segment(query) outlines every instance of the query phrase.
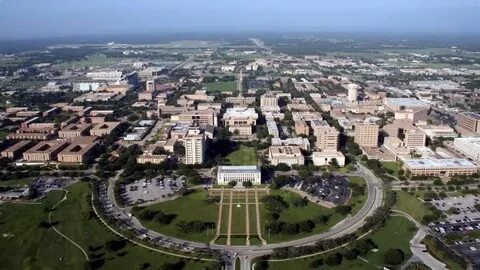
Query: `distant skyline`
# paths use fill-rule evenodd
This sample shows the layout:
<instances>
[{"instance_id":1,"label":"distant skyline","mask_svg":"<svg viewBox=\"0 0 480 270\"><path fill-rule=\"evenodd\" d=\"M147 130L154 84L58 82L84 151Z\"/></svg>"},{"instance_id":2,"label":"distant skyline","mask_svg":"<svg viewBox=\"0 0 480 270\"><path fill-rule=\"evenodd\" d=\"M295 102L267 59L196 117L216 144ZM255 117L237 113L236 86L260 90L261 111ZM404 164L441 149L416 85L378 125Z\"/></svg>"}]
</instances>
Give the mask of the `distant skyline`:
<instances>
[{"instance_id":1,"label":"distant skyline","mask_svg":"<svg viewBox=\"0 0 480 270\"><path fill-rule=\"evenodd\" d=\"M84 35L88 35L148 33L203 32L243 32L266 31L308 32L312 31L325 32L385 32L389 33L406 32L417 33L421 32L436 33L480 33L480 1L474 0L346 0L327 1L317 0L255 0L230 1L226 0L182 0L178 1L162 0L0 0L0 40L29 39Z\"/></svg>"}]
</instances>

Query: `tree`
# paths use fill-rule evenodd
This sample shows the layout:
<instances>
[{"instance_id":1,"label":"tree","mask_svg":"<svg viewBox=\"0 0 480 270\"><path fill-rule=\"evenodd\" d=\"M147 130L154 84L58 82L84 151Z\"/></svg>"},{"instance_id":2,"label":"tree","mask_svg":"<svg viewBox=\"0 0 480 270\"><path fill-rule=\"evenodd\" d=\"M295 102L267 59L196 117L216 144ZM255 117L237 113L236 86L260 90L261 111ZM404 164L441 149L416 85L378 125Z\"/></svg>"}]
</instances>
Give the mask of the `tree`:
<instances>
[{"instance_id":1,"label":"tree","mask_svg":"<svg viewBox=\"0 0 480 270\"><path fill-rule=\"evenodd\" d=\"M333 158L329 163L330 166L334 168L339 168L339 164L336 158Z\"/></svg>"},{"instance_id":2,"label":"tree","mask_svg":"<svg viewBox=\"0 0 480 270\"><path fill-rule=\"evenodd\" d=\"M323 264L323 260L321 259L316 259L314 260L309 263L309 267L312 268L317 269L315 268L320 268Z\"/></svg>"},{"instance_id":3,"label":"tree","mask_svg":"<svg viewBox=\"0 0 480 270\"><path fill-rule=\"evenodd\" d=\"M340 215L345 215L350 214L351 210L351 206L345 205L340 205L336 207L335 208L335 212L342 214Z\"/></svg>"},{"instance_id":4,"label":"tree","mask_svg":"<svg viewBox=\"0 0 480 270\"><path fill-rule=\"evenodd\" d=\"M386 251L384 255L384 261L386 264L393 265L400 265L404 260L404 254L402 250L398 249L390 249Z\"/></svg>"},{"instance_id":5,"label":"tree","mask_svg":"<svg viewBox=\"0 0 480 270\"><path fill-rule=\"evenodd\" d=\"M342 261L342 255L339 253L333 253L329 255L325 258L325 263L330 266L340 265Z\"/></svg>"},{"instance_id":6,"label":"tree","mask_svg":"<svg viewBox=\"0 0 480 270\"><path fill-rule=\"evenodd\" d=\"M231 187L233 187L237 185L237 182L235 181L231 181L227 184Z\"/></svg>"},{"instance_id":7,"label":"tree","mask_svg":"<svg viewBox=\"0 0 480 270\"><path fill-rule=\"evenodd\" d=\"M253 185L251 181L246 181L241 184L246 188L249 188L253 186Z\"/></svg>"},{"instance_id":8,"label":"tree","mask_svg":"<svg viewBox=\"0 0 480 270\"><path fill-rule=\"evenodd\" d=\"M348 260L353 260L357 258L357 251L353 249L348 249L343 252L343 257Z\"/></svg>"}]
</instances>

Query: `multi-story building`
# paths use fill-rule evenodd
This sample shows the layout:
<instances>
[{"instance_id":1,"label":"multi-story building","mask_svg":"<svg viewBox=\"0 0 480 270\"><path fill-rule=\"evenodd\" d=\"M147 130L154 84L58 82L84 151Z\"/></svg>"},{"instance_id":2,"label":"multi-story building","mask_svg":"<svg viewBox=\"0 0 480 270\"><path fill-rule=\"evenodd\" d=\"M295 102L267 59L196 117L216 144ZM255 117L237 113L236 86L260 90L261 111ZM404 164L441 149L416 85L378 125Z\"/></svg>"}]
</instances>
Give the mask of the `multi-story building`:
<instances>
[{"instance_id":1,"label":"multi-story building","mask_svg":"<svg viewBox=\"0 0 480 270\"><path fill-rule=\"evenodd\" d=\"M277 165L281 163L286 164L290 166L295 165L305 165L305 160L303 156L299 146L269 146L269 158L272 165Z\"/></svg>"},{"instance_id":2,"label":"multi-story building","mask_svg":"<svg viewBox=\"0 0 480 270\"><path fill-rule=\"evenodd\" d=\"M457 115L457 126L460 130L460 132L465 131L468 133L474 133L472 134L480 133L480 114L475 113L471 112L465 112L467 113L462 113Z\"/></svg>"},{"instance_id":3,"label":"multi-story building","mask_svg":"<svg viewBox=\"0 0 480 270\"><path fill-rule=\"evenodd\" d=\"M455 138L454 141L454 146L456 150L462 153L472 160L478 164L480 161L480 137L466 137L462 138Z\"/></svg>"},{"instance_id":4,"label":"multi-story building","mask_svg":"<svg viewBox=\"0 0 480 270\"><path fill-rule=\"evenodd\" d=\"M295 138L287 138L283 140L279 138L272 138L271 141L272 146L278 146L285 145L283 146L294 145L299 146L301 150L308 151L310 150L310 143L308 139L307 138L297 137Z\"/></svg>"},{"instance_id":5,"label":"multi-story building","mask_svg":"<svg viewBox=\"0 0 480 270\"><path fill-rule=\"evenodd\" d=\"M375 124L376 123L366 121L361 123L356 123L354 127L355 128L354 133L354 140L357 144L361 146L372 147L378 147L379 129L379 125Z\"/></svg>"},{"instance_id":6,"label":"multi-story building","mask_svg":"<svg viewBox=\"0 0 480 270\"><path fill-rule=\"evenodd\" d=\"M65 148L65 149L58 153L58 161L64 163L86 163L90 161L92 157L92 153L94 152L95 147L97 144L95 141L96 137L85 136L83 137L78 137L74 139L70 145Z\"/></svg>"},{"instance_id":7,"label":"multi-story building","mask_svg":"<svg viewBox=\"0 0 480 270\"><path fill-rule=\"evenodd\" d=\"M266 93L260 97L260 107L274 107L278 106L278 100L275 94L273 93Z\"/></svg>"},{"instance_id":8,"label":"multi-story building","mask_svg":"<svg viewBox=\"0 0 480 270\"><path fill-rule=\"evenodd\" d=\"M395 119L404 119L409 120L414 122L423 121L427 120L429 110L431 106L429 104L415 98L385 98L383 101L385 107L395 113Z\"/></svg>"},{"instance_id":9,"label":"multi-story building","mask_svg":"<svg viewBox=\"0 0 480 270\"><path fill-rule=\"evenodd\" d=\"M226 127L228 127L229 131L233 133L238 133L238 135L252 135L253 131L253 127L255 127L257 119L258 119L258 115L253 108L237 107L232 108L228 108L223 116L223 120Z\"/></svg>"},{"instance_id":10,"label":"multi-story building","mask_svg":"<svg viewBox=\"0 0 480 270\"><path fill-rule=\"evenodd\" d=\"M245 97L241 94L240 94L236 97L228 97L225 99L226 103L230 103L234 105L243 106L247 106L255 103L255 97Z\"/></svg>"},{"instance_id":11,"label":"multi-story building","mask_svg":"<svg viewBox=\"0 0 480 270\"><path fill-rule=\"evenodd\" d=\"M23 153L23 159L28 162L47 162L52 161L57 159L57 154L69 145L66 141L45 141L39 143L32 148Z\"/></svg>"},{"instance_id":12,"label":"multi-story building","mask_svg":"<svg viewBox=\"0 0 480 270\"><path fill-rule=\"evenodd\" d=\"M331 164L333 160L337 160L336 161L339 167L344 167L345 165L345 157L341 152L337 151L324 151L320 152L313 152L312 157L313 164L316 166L326 166Z\"/></svg>"},{"instance_id":13,"label":"multi-story building","mask_svg":"<svg viewBox=\"0 0 480 270\"><path fill-rule=\"evenodd\" d=\"M266 124L269 135L270 135L274 138L278 138L279 136L279 131L277 125L275 121L267 121Z\"/></svg>"},{"instance_id":14,"label":"multi-story building","mask_svg":"<svg viewBox=\"0 0 480 270\"><path fill-rule=\"evenodd\" d=\"M21 154L25 151L32 145L32 141L28 140L23 140L25 141L21 141L13 145L1 152L1 156L5 158L15 159L21 156Z\"/></svg>"},{"instance_id":15,"label":"multi-story building","mask_svg":"<svg viewBox=\"0 0 480 270\"><path fill-rule=\"evenodd\" d=\"M170 118L171 122L177 123L192 124L207 124L215 126L219 126L218 125L217 115L215 111L211 110L206 110L204 111L187 111L176 115L172 115Z\"/></svg>"},{"instance_id":16,"label":"multi-story building","mask_svg":"<svg viewBox=\"0 0 480 270\"><path fill-rule=\"evenodd\" d=\"M261 169L257 166L219 166L217 172L217 184L222 185L226 185L234 180L236 183L250 182L254 185L261 185Z\"/></svg>"},{"instance_id":17,"label":"multi-story building","mask_svg":"<svg viewBox=\"0 0 480 270\"><path fill-rule=\"evenodd\" d=\"M185 164L201 164L204 162L205 158L206 145L205 144L205 135L201 133L199 128L191 128L188 132L186 137L183 140L185 147Z\"/></svg>"},{"instance_id":18,"label":"multi-story building","mask_svg":"<svg viewBox=\"0 0 480 270\"><path fill-rule=\"evenodd\" d=\"M89 129L90 131L91 125L89 124L71 124L61 129L58 133L60 138L74 138L88 135Z\"/></svg>"},{"instance_id":19,"label":"multi-story building","mask_svg":"<svg viewBox=\"0 0 480 270\"><path fill-rule=\"evenodd\" d=\"M478 168L476 165L465 159L444 159L424 158L422 159L416 159L404 160L404 169L409 172L411 176L436 176L440 177L444 176L447 177L455 175L470 175L478 173Z\"/></svg>"},{"instance_id":20,"label":"multi-story building","mask_svg":"<svg viewBox=\"0 0 480 270\"><path fill-rule=\"evenodd\" d=\"M296 120L295 123L295 133L298 135L304 135L308 136L310 133L310 128L306 121L302 120Z\"/></svg>"},{"instance_id":21,"label":"multi-story building","mask_svg":"<svg viewBox=\"0 0 480 270\"><path fill-rule=\"evenodd\" d=\"M103 137L111 133L116 129L117 129L120 124L120 122L104 122L93 126L93 127L89 132L91 136Z\"/></svg>"},{"instance_id":22,"label":"multi-story building","mask_svg":"<svg viewBox=\"0 0 480 270\"><path fill-rule=\"evenodd\" d=\"M167 155L146 154L145 154L144 154L137 156L137 163L142 164L150 163L153 164L159 164L166 160L167 156Z\"/></svg>"},{"instance_id":23,"label":"multi-story building","mask_svg":"<svg viewBox=\"0 0 480 270\"><path fill-rule=\"evenodd\" d=\"M335 127L331 127L325 120L312 120L311 124L313 132L317 139L316 142L316 148L323 151L337 151L338 148L339 132Z\"/></svg>"},{"instance_id":24,"label":"multi-story building","mask_svg":"<svg viewBox=\"0 0 480 270\"><path fill-rule=\"evenodd\" d=\"M405 137L403 141L404 141L405 147L409 148L409 149L417 147L422 147L426 145L426 137L425 133L420 130L416 128L415 129L411 129L404 132Z\"/></svg>"}]
</instances>

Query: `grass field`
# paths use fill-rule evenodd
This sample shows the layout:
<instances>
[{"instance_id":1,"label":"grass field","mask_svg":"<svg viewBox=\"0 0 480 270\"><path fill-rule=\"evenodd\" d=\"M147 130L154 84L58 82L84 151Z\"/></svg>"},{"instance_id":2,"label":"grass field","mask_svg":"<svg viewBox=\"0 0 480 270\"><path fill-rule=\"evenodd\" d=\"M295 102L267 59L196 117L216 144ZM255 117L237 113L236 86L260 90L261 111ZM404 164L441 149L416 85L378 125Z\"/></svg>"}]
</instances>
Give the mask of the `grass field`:
<instances>
[{"instance_id":1,"label":"grass field","mask_svg":"<svg viewBox=\"0 0 480 270\"><path fill-rule=\"evenodd\" d=\"M204 202L208 194L204 191L195 191L195 192L171 201L164 202L146 207L148 210L157 211L159 210L166 214L177 214L176 218L170 224L166 225L162 224L155 220L150 221L142 220L142 223L147 227L153 230L172 236L187 240L203 242L208 242L215 236L210 231L208 236L207 232L201 233L183 233L177 229L176 224L180 221L200 221L217 223L218 208L217 204Z\"/></svg>"},{"instance_id":2,"label":"grass field","mask_svg":"<svg viewBox=\"0 0 480 270\"><path fill-rule=\"evenodd\" d=\"M391 248L399 248L404 252L406 259L412 255L409 246L409 242L415 233L411 229L414 225L404 217L391 217L384 227L370 236L370 237L378 246L378 252L370 252L363 258L367 261L357 259L350 261L344 259L341 265L333 267L325 265L322 266L318 269L352 270L350 269L360 270L381 269L384 265L383 260L385 251ZM322 257L318 256L306 259L301 259L278 262L269 262L269 269L281 270L298 269L311 269L308 264L314 260Z\"/></svg>"},{"instance_id":3,"label":"grass field","mask_svg":"<svg viewBox=\"0 0 480 270\"><path fill-rule=\"evenodd\" d=\"M0 140L4 140L8 134L9 132L4 130L0 130Z\"/></svg>"},{"instance_id":4,"label":"grass field","mask_svg":"<svg viewBox=\"0 0 480 270\"><path fill-rule=\"evenodd\" d=\"M241 146L238 150L229 154L226 158L228 161L230 165L256 165L258 162L256 154L255 149L243 146Z\"/></svg>"},{"instance_id":5,"label":"grass field","mask_svg":"<svg viewBox=\"0 0 480 270\"><path fill-rule=\"evenodd\" d=\"M50 229L38 225L42 222L47 222L48 218L47 210L57 203L65 194L61 191L49 192L42 204L0 204L0 234L4 235L0 240L0 255L3 269L87 269L84 255L79 249ZM81 246L88 253L91 258L98 258L97 264L103 269L136 269L146 263L160 267L167 262L177 262L179 258L163 255L134 245L128 244L123 248L117 251L112 251L106 248L105 244L111 240L118 239L94 217L90 204L90 184L81 182L76 184L69 188L68 199L60 204L53 214L52 220L59 230ZM185 269L201 269L206 263L187 261Z\"/></svg>"},{"instance_id":6,"label":"grass field","mask_svg":"<svg viewBox=\"0 0 480 270\"><path fill-rule=\"evenodd\" d=\"M205 202L207 194L205 191L197 191L192 194L173 200L149 206L145 208L154 211L161 211L167 214L178 214L175 219L170 225L164 225L154 220L142 220L143 224L152 230L183 239L208 243L214 238L214 233L182 233L177 229L176 224L179 220L190 221L196 220L206 222L214 222L217 226L219 204L214 204ZM261 244L260 240L254 238L258 234L257 223L257 214L255 204L255 194L253 190L248 191L248 208L246 203L247 193L238 191L231 193L227 188L224 192L219 230L220 238L215 241L216 244L226 244L229 227L230 201L232 205L231 235L230 244L235 245L246 245L247 223L246 217L248 209L249 220L249 233L251 237L251 244ZM329 220L324 224L317 224L313 232L309 233L302 232L297 234L272 234L264 230L267 212L263 205L259 204L260 216L260 232L268 243L275 243L297 239L324 232L345 218L345 216L338 213L332 208L327 208L311 202L302 207L294 207L294 201L301 196L286 190L270 191L272 195L280 195L290 206L281 212L279 221L294 223L310 219L320 215L329 216ZM356 213L364 204L367 194L352 196L346 204L352 206L352 214ZM351 177L350 181L361 185L365 185L364 179L359 177ZM213 196L220 196L221 190L217 189L212 191ZM258 190L259 201L265 194L265 190ZM138 217L139 210L135 210L134 214Z\"/></svg>"},{"instance_id":7,"label":"grass field","mask_svg":"<svg viewBox=\"0 0 480 270\"><path fill-rule=\"evenodd\" d=\"M397 197L397 201L393 208L407 213L411 216L416 220L421 222L423 216L425 215L432 214L432 211L423 203L419 199L405 191L396 191Z\"/></svg>"},{"instance_id":8,"label":"grass field","mask_svg":"<svg viewBox=\"0 0 480 270\"><path fill-rule=\"evenodd\" d=\"M33 181L30 179L9 179L11 180L1 181L0 182L0 187L5 187L9 186L13 187L18 186L22 186L30 184Z\"/></svg>"},{"instance_id":9,"label":"grass field","mask_svg":"<svg viewBox=\"0 0 480 270\"><path fill-rule=\"evenodd\" d=\"M205 83L204 86L207 90L207 92L222 92L235 91L236 89L236 82L234 81L230 81L228 82L221 82Z\"/></svg>"},{"instance_id":10,"label":"grass field","mask_svg":"<svg viewBox=\"0 0 480 270\"><path fill-rule=\"evenodd\" d=\"M389 170L393 171L392 175L397 177L399 176L398 173L401 168L401 166L398 162L394 162L384 161L385 162L381 162L384 167Z\"/></svg>"}]
</instances>

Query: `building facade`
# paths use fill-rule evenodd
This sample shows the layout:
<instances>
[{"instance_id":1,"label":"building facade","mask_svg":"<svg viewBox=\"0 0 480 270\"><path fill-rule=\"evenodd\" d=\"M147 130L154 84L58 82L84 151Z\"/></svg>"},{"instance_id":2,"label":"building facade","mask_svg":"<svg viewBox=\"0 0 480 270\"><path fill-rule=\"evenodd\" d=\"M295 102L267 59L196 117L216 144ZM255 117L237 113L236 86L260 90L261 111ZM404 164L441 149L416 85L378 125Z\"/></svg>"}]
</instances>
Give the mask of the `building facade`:
<instances>
[{"instance_id":1,"label":"building facade","mask_svg":"<svg viewBox=\"0 0 480 270\"><path fill-rule=\"evenodd\" d=\"M261 185L261 169L257 166L219 166L217 172L217 184L222 185L226 185L234 180L237 184L250 181L253 185Z\"/></svg>"}]
</instances>

